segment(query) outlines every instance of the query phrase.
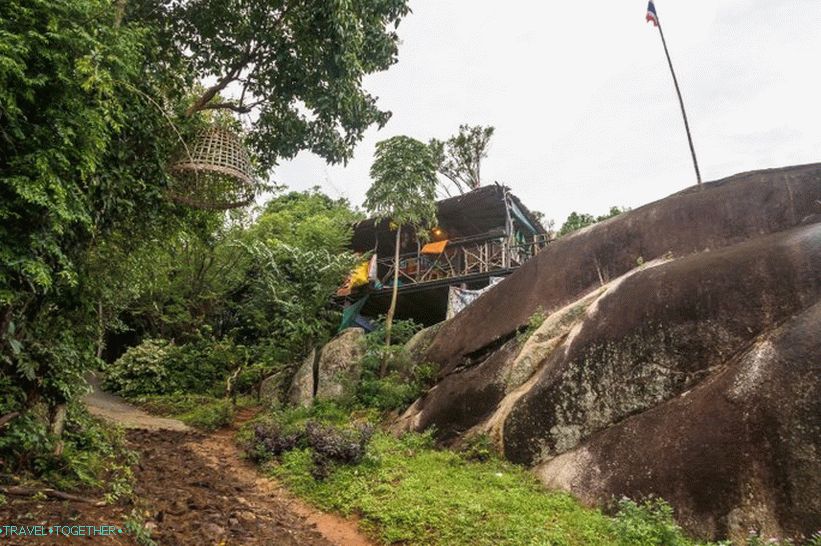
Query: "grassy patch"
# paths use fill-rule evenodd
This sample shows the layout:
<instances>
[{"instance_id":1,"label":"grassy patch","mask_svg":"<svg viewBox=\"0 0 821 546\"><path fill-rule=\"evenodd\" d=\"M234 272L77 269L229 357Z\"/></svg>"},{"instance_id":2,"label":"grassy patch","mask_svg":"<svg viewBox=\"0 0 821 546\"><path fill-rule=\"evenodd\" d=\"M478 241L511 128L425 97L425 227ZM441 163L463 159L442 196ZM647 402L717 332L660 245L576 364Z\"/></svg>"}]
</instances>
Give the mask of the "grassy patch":
<instances>
[{"instance_id":1,"label":"grassy patch","mask_svg":"<svg viewBox=\"0 0 821 546\"><path fill-rule=\"evenodd\" d=\"M366 531L384 543L469 545L486 544L604 545L692 545L675 524L667 506L663 503L639 505L626 501L618 517L614 518L584 507L568 494L544 490L532 475L519 467L494 459L477 462L451 451L434 449L430 435L409 434L399 439L379 432L373 438L367 455L359 465L338 466L325 480L315 480L311 475L312 461L309 450L299 449L282 454L280 462L269 465L269 471L296 493L323 510L359 516Z\"/></svg>"},{"instance_id":2,"label":"grassy patch","mask_svg":"<svg viewBox=\"0 0 821 546\"><path fill-rule=\"evenodd\" d=\"M152 414L175 418L195 428L207 431L211 431L228 425L232 422L235 408L228 399L202 395L173 394L169 395L151 395L132 398L131 401ZM236 407L248 407L255 403L252 396L243 396L238 398Z\"/></svg>"},{"instance_id":3,"label":"grassy patch","mask_svg":"<svg viewBox=\"0 0 821 546\"><path fill-rule=\"evenodd\" d=\"M548 316L543 309L539 308L529 317L527 325L524 329L517 333L516 337L520 344L524 344L542 325Z\"/></svg>"}]
</instances>

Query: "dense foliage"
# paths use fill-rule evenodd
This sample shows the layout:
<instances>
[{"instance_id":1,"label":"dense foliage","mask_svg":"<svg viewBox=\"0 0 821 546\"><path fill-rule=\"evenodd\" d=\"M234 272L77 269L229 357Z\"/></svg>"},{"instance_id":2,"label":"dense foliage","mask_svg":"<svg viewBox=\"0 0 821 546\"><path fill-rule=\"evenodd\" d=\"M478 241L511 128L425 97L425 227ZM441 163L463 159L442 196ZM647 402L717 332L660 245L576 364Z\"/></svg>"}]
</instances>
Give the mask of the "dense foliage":
<instances>
[{"instance_id":1,"label":"dense foliage","mask_svg":"<svg viewBox=\"0 0 821 546\"><path fill-rule=\"evenodd\" d=\"M175 2L155 1L129 5L129 13L138 16L149 9L152 20L168 22L160 36L168 55L187 59L198 75L212 77L216 82L201 93L189 108L189 112L211 109L222 109L243 114L254 110L256 118L249 136L260 164L265 168L275 165L279 158L290 158L303 149L309 149L332 163L349 160L355 145L369 126L385 124L391 115L377 107L375 98L362 89L364 75L384 70L397 61L399 39L395 29L409 10L407 0L376 0L345 2L305 2L297 0L202 0ZM228 100L218 95L231 86L238 87L237 97Z\"/></svg>"},{"instance_id":2,"label":"dense foliage","mask_svg":"<svg viewBox=\"0 0 821 546\"><path fill-rule=\"evenodd\" d=\"M404 410L426 390L432 386L438 368L435 364L424 362L414 362L404 345L422 328L411 320L402 320L394 322L393 333L393 345L385 346L385 321L377 321L377 327L365 337L365 354L361 361L361 374L354 390L353 407L374 408L383 412Z\"/></svg>"},{"instance_id":3,"label":"dense foliage","mask_svg":"<svg viewBox=\"0 0 821 546\"><path fill-rule=\"evenodd\" d=\"M231 386L245 392L256 387L263 378L278 371L287 371L304 353L333 335L340 315L329 307L329 299L356 259L345 249L353 220L358 217L344 200L333 200L314 190L286 193L269 201L255 218L240 218L204 236L190 231L154 250L154 272L148 289L127 309L126 318L132 332L148 338L107 367L109 388L126 396L177 394L204 394L221 395L227 391L229 378L233 378Z\"/></svg>"},{"instance_id":4,"label":"dense foliage","mask_svg":"<svg viewBox=\"0 0 821 546\"><path fill-rule=\"evenodd\" d=\"M167 72L152 70L151 28L141 24L114 27L112 6L103 0L11 1L0 5L0 243L0 375L15 403L7 406L1 416L7 435L20 437L18 448L5 450L4 464L17 464L51 448L50 436L60 436L65 427L66 403L84 389L83 373L96 363L105 322L133 296L131 274L144 238L163 236L175 223L186 222L191 213L173 208L162 196L167 180L161 161L177 144L162 113L144 97L163 92L168 110L179 106L184 97L173 65ZM195 130L195 120L178 124L177 131ZM56 457L64 449L59 440L54 447Z\"/></svg>"},{"instance_id":5,"label":"dense foliage","mask_svg":"<svg viewBox=\"0 0 821 546\"><path fill-rule=\"evenodd\" d=\"M0 3L0 362L1 465L36 469L31 462L49 453L58 458L65 448L66 405L86 388L84 378L106 352L112 356L148 337L172 341L185 366L223 342L248 348L212 368L243 368L244 378L260 376L260 366L280 364L327 333L334 316L326 309L327 296L350 266L350 257L340 251L353 215L348 206L315 193L285 196L255 217L191 211L166 200L168 160L203 127L213 123L240 125L223 114L258 113L245 124L260 176L279 159L309 148L332 162L346 160L367 126L384 124L388 116L362 88L362 77L395 63L398 39L394 28L408 11L405 0L324 4L210 1L12 0ZM205 90L196 83L208 75L218 77L215 85ZM209 378L193 386L174 379L180 389L203 389ZM243 95L231 95L238 84Z\"/></svg>"},{"instance_id":6,"label":"dense foliage","mask_svg":"<svg viewBox=\"0 0 821 546\"><path fill-rule=\"evenodd\" d=\"M112 365L106 368L105 388L129 397L157 394L190 393L208 393L221 396L225 390L225 377L227 372L240 366L243 347L237 347L228 339L218 342L207 340L198 340L179 346L165 340L147 339L139 345L131 348Z\"/></svg>"},{"instance_id":7,"label":"dense foliage","mask_svg":"<svg viewBox=\"0 0 821 546\"><path fill-rule=\"evenodd\" d=\"M415 139L405 136L397 136L377 143L375 157L369 173L373 182L366 194L365 207L378 219L387 219L395 226L394 263L399 264L403 225L419 233L425 228L432 228L436 222L436 164L430 147ZM390 346L393 317L396 309L400 268L396 267L393 274L391 303L386 316L386 345ZM385 373L384 365L381 375Z\"/></svg>"}]
</instances>

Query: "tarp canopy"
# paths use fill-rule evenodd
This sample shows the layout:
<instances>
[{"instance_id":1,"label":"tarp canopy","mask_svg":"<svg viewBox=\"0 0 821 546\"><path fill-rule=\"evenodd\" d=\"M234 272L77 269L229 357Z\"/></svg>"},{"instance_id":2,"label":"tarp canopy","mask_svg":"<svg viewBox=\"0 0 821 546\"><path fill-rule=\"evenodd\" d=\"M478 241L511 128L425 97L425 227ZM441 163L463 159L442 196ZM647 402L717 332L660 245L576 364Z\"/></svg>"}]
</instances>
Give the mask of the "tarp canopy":
<instances>
[{"instance_id":1,"label":"tarp canopy","mask_svg":"<svg viewBox=\"0 0 821 546\"><path fill-rule=\"evenodd\" d=\"M448 301L446 318L449 319L455 316L471 304L483 294L491 289L499 282L504 279L501 277L489 277L489 285L484 288L473 290L466 289L453 286L449 287Z\"/></svg>"},{"instance_id":2,"label":"tarp canopy","mask_svg":"<svg viewBox=\"0 0 821 546\"><path fill-rule=\"evenodd\" d=\"M445 249L447 245L448 241L444 239L444 241L433 242L425 244L422 248L421 251L422 254L441 254Z\"/></svg>"}]
</instances>

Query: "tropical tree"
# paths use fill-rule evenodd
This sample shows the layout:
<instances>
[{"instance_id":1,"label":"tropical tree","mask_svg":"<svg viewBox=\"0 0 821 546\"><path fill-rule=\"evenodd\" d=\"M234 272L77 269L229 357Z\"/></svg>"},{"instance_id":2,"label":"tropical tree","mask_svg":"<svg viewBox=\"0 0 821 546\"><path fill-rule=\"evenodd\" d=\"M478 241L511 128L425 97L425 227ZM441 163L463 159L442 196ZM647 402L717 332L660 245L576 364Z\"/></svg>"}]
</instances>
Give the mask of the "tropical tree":
<instances>
[{"instance_id":1,"label":"tropical tree","mask_svg":"<svg viewBox=\"0 0 821 546\"><path fill-rule=\"evenodd\" d=\"M248 132L255 163L262 176L278 159L308 148L333 163L346 160L367 126L384 124L389 116L362 87L363 75L386 69L396 61L398 38L394 28L408 11L406 0L322 3L291 0L194 0L185 2L108 0L7 0L0 3L0 390L0 461L31 460L26 451L43 446L49 436L17 432L43 428L39 415L48 414L58 438L66 404L84 389L84 373L97 364L103 330L150 282L151 249L186 232L185 226L220 226L222 215L189 211L164 199L170 181L165 166L176 149L210 121L214 111L237 115L256 111ZM195 257L209 264L211 248L197 244ZM208 78L216 82L205 89L197 83Z\"/></svg>"},{"instance_id":2,"label":"tropical tree","mask_svg":"<svg viewBox=\"0 0 821 546\"><path fill-rule=\"evenodd\" d=\"M377 143L375 159L369 171L373 182L366 195L365 207L379 219L388 219L396 228L393 288L390 306L386 318L386 346L390 346L392 324L397 302L400 246L403 227L411 227L417 231L421 228L433 225L436 220L436 165L429 146L415 139L405 136L397 136ZM383 362L382 376L386 372Z\"/></svg>"},{"instance_id":3,"label":"tropical tree","mask_svg":"<svg viewBox=\"0 0 821 546\"><path fill-rule=\"evenodd\" d=\"M563 236L583 228L613 217L630 209L624 208L620 208L616 206L612 206L607 214L594 217L592 214L572 212L561 226L557 236Z\"/></svg>"},{"instance_id":4,"label":"tropical tree","mask_svg":"<svg viewBox=\"0 0 821 546\"><path fill-rule=\"evenodd\" d=\"M157 36L166 57L186 60L196 79L208 78L215 83L197 93L187 108L187 114L211 110L223 110L239 114L255 113L255 119L249 131L249 139L261 167L266 169L276 164L279 159L292 157L302 149L308 149L332 163L347 160L366 129L373 124L384 126L391 114L378 108L375 98L362 88L363 76L389 68L397 59L399 39L396 30L402 18L409 13L408 0L392 0L341 2L307 2L300 0L197 0L182 2L128 2L120 0L126 7L124 20L145 18L157 23L162 32Z\"/></svg>"},{"instance_id":5,"label":"tropical tree","mask_svg":"<svg viewBox=\"0 0 821 546\"><path fill-rule=\"evenodd\" d=\"M487 155L490 141L495 129L491 126L471 126L464 124L459 127L459 132L444 142L433 138L429 143L439 173L446 177L462 195L466 191L470 191L481 186L481 162ZM446 192L450 195L447 187L443 186Z\"/></svg>"}]
</instances>

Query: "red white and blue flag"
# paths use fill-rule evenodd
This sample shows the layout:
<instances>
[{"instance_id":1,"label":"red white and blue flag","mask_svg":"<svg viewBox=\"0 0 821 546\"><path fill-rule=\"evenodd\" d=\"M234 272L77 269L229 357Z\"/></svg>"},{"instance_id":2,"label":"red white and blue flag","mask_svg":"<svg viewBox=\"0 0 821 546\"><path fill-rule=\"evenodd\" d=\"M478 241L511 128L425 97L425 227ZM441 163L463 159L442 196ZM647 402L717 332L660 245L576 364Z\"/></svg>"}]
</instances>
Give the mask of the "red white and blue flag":
<instances>
[{"instance_id":1,"label":"red white and blue flag","mask_svg":"<svg viewBox=\"0 0 821 546\"><path fill-rule=\"evenodd\" d=\"M658 17L655 6L653 0L650 0L648 4L646 19L648 22L652 22L657 28L659 23L658 21Z\"/></svg>"}]
</instances>

